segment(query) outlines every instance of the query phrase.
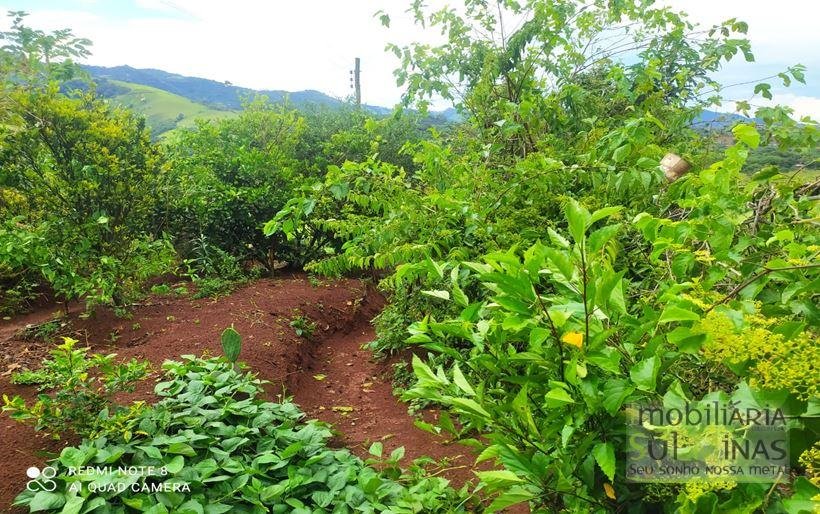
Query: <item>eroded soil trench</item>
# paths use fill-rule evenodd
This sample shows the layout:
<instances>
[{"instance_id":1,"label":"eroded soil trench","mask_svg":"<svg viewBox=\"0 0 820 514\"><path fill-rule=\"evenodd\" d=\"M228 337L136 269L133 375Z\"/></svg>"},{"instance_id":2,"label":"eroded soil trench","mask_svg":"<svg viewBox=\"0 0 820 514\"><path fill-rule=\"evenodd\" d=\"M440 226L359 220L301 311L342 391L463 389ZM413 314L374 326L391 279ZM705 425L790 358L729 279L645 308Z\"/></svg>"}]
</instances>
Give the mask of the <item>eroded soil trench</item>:
<instances>
[{"instance_id":1,"label":"eroded soil trench","mask_svg":"<svg viewBox=\"0 0 820 514\"><path fill-rule=\"evenodd\" d=\"M364 457L371 442L382 441L386 452L403 445L406 454L403 465L423 455L442 461L435 471L458 486L473 478L469 449L417 428L405 405L392 396L391 363L374 361L369 351L361 347L375 337L370 321L383 305L383 299L372 287L353 279L312 285L302 274L280 278L259 280L217 300L168 295L150 297L134 309L131 319L119 319L107 311L99 311L85 320L79 316L81 309L74 305L59 332L80 340L97 352L150 360L155 370L151 380L146 380L128 399L155 400L152 392L161 362L187 354L220 354L219 333L232 324L244 338L241 359L270 384L265 388L272 399L283 393L293 396L309 417L332 423L339 434L337 441ZM58 451L66 442L49 440L4 416L0 416L0 452L4 462L0 469L0 511L9 512L13 497L25 487L27 467L44 464L49 452ZM37 392L32 388L10 384L12 371L37 365L59 338L52 334L49 341L24 333L26 326L46 322L60 307L47 305L29 314L0 322L0 393L31 398ZM298 336L291 322L299 316L312 321L317 326L310 338ZM437 415L432 411L424 413L428 421Z\"/></svg>"}]
</instances>

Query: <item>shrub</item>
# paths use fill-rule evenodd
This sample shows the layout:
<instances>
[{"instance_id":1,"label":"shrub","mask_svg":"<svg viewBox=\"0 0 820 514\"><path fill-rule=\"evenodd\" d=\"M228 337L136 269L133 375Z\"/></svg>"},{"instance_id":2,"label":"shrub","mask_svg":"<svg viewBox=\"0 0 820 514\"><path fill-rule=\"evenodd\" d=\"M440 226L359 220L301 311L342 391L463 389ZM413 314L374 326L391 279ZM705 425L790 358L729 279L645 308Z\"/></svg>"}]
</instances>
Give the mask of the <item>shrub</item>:
<instances>
[{"instance_id":1,"label":"shrub","mask_svg":"<svg viewBox=\"0 0 820 514\"><path fill-rule=\"evenodd\" d=\"M278 245L280 241L266 239L260 230L262 223L270 219L285 203L300 182L294 148L304 128L304 120L294 110L259 99L246 106L238 117L212 122L202 121L193 129L180 131L166 147L171 166L164 188L169 202L160 209L161 218L168 221L170 230L175 236L175 244L185 258L191 258L197 238L203 238L212 246L230 255L241 263L251 259L272 272L275 260L283 260Z\"/></svg>"}]
</instances>

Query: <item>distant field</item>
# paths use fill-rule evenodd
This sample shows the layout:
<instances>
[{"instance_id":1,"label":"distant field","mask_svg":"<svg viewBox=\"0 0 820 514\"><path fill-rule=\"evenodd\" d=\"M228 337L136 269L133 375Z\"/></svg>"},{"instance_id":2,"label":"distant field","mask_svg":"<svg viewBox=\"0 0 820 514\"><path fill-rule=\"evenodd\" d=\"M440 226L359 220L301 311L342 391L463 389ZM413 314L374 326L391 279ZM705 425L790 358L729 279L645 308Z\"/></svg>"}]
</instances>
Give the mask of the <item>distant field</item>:
<instances>
[{"instance_id":1,"label":"distant field","mask_svg":"<svg viewBox=\"0 0 820 514\"><path fill-rule=\"evenodd\" d=\"M236 111L218 110L192 101L184 97L152 87L127 82L111 80L113 84L127 89L128 92L114 96L110 100L115 103L130 108L146 117L147 122L154 136L166 135L170 131L176 128L193 126L196 119L218 119L236 116Z\"/></svg>"}]
</instances>

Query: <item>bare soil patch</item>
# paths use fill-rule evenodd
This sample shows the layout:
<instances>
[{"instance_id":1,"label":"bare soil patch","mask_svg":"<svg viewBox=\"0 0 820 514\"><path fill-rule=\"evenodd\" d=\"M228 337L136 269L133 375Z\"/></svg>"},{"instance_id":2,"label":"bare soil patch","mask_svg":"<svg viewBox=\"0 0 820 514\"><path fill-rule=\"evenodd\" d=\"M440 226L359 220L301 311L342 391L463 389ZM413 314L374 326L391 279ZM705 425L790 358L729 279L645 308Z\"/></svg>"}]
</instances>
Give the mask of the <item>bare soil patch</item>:
<instances>
[{"instance_id":1,"label":"bare soil patch","mask_svg":"<svg viewBox=\"0 0 820 514\"><path fill-rule=\"evenodd\" d=\"M443 461L438 472L459 486L472 477L470 450L416 428L407 408L392 395L390 363L373 361L371 353L361 347L374 337L370 321L383 305L383 299L374 288L360 281L350 279L313 285L302 274L259 280L217 300L172 296L152 296L133 309L131 319L120 319L105 309L84 320L79 317L79 307L71 309L64 330L97 352L114 353L125 359L133 357L150 360L156 372L163 361L187 354L220 354L219 336L224 328L233 325L244 338L240 360L246 362L260 377L271 382L266 389L271 398L291 394L310 417L335 424L339 442L364 457L371 442L382 441L387 452L402 445L406 450L405 462L426 455ZM5 462L0 468L0 510L9 512L12 499L25 487L27 467L41 464L68 442L48 439L4 416L0 416L0 454ZM10 371L37 365L56 342L21 336L27 324L38 324L49 320L61 307L47 304L26 315L0 322L0 392L11 396L18 393L30 399L37 392L32 388L10 384ZM317 325L311 338L299 337L290 323L295 316L305 316ZM146 380L130 398L153 400L154 380ZM436 417L436 411L425 412L427 419Z\"/></svg>"}]
</instances>

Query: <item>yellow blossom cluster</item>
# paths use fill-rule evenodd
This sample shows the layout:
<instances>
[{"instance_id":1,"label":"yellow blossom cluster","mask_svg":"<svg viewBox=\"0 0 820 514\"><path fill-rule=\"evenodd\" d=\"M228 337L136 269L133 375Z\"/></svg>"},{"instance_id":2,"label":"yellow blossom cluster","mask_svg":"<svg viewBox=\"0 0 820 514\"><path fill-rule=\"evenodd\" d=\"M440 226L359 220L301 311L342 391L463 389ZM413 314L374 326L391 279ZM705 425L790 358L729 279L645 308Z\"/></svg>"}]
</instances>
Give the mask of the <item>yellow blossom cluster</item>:
<instances>
[{"instance_id":1,"label":"yellow blossom cluster","mask_svg":"<svg viewBox=\"0 0 820 514\"><path fill-rule=\"evenodd\" d=\"M820 487L820 442L815 442L813 446L802 453L799 458L799 463L806 469L806 475L815 486Z\"/></svg>"},{"instance_id":2,"label":"yellow blossom cluster","mask_svg":"<svg viewBox=\"0 0 820 514\"><path fill-rule=\"evenodd\" d=\"M820 391L820 373L817 368L817 364L820 360L820 345L815 344L813 335L805 331L788 339L781 334L775 333L769 329L779 320L755 314L744 315L742 328L738 328L731 318L724 312L712 311L699 323L698 330L708 336L702 348L703 354L707 359L729 365L749 364L748 375L750 386L773 390L783 389L787 390L804 400L817 396Z\"/></svg>"},{"instance_id":3,"label":"yellow blossom cluster","mask_svg":"<svg viewBox=\"0 0 820 514\"><path fill-rule=\"evenodd\" d=\"M699 497L709 492L724 490L731 490L737 485L736 481L731 479L706 477L700 477L686 482L683 492L690 501L696 502Z\"/></svg>"}]
</instances>

